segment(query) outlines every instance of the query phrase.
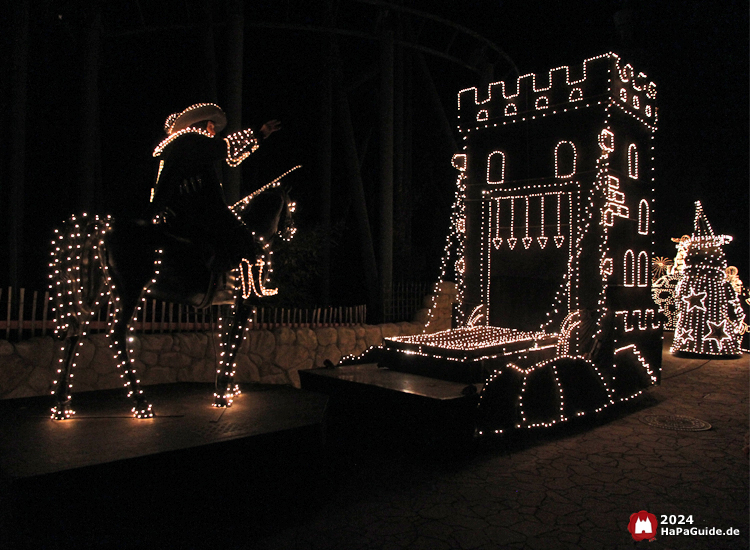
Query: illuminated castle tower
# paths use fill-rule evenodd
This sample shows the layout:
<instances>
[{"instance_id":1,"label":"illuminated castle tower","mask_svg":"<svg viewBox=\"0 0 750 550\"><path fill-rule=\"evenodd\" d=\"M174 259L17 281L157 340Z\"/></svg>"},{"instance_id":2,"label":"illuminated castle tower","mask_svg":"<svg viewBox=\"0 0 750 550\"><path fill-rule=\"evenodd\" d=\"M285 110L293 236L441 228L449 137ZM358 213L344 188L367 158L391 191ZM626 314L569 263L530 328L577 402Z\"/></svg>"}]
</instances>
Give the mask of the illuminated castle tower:
<instances>
[{"instance_id":1,"label":"illuminated castle tower","mask_svg":"<svg viewBox=\"0 0 750 550\"><path fill-rule=\"evenodd\" d=\"M654 312L650 294L650 259L653 240L653 136L656 124L655 85L612 54L585 60L582 66L554 68L543 80L532 74L520 77L512 90L503 81L490 86L485 98L473 87L459 93L459 128L464 137L464 169L466 178L463 294L460 321L481 304L487 309L489 325L556 332L568 314L577 310L602 310L602 305L619 313L625 326L652 324Z\"/></svg>"},{"instance_id":2,"label":"illuminated castle tower","mask_svg":"<svg viewBox=\"0 0 750 550\"><path fill-rule=\"evenodd\" d=\"M510 83L495 82L486 89L468 88L458 93L458 126L463 138L463 151L452 159L458 174L451 232L443 265L443 278L455 278L460 296L452 330L410 337L388 338L382 347L382 365L424 375L482 383L481 404L485 414L484 426L497 432L507 428L546 426L591 412L633 396L658 381L661 363L661 326L651 294L651 258L653 247L654 150L653 139L657 121L655 84L611 53L585 60L581 65L555 68L545 75L525 75Z\"/></svg>"},{"instance_id":3,"label":"illuminated castle tower","mask_svg":"<svg viewBox=\"0 0 750 550\"><path fill-rule=\"evenodd\" d=\"M603 321L606 314L615 315L618 348L647 333L656 335L659 329L650 292L650 259L653 246L653 138L656 127L655 84L611 53L584 61L580 67L559 67L541 78L532 74L521 76L512 88L503 82L491 84L485 96L474 87L458 92L459 128L464 137L463 170L466 177L464 254L460 285L464 297L457 320L461 323L480 305L485 310L488 325L558 333L570 313L587 312L595 317L600 330L609 330ZM652 343L648 362L660 365L660 344ZM580 342L579 354L587 351L588 342Z\"/></svg>"}]
</instances>

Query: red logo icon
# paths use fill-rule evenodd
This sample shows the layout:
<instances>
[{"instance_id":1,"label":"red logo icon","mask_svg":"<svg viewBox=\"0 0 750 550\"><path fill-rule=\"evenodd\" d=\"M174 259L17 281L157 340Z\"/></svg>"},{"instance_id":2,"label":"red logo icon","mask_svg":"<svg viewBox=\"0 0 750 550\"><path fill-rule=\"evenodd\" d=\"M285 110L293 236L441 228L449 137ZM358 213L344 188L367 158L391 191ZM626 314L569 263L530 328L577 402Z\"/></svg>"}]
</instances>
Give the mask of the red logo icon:
<instances>
[{"instance_id":1,"label":"red logo icon","mask_svg":"<svg viewBox=\"0 0 750 550\"><path fill-rule=\"evenodd\" d=\"M628 525L628 530L635 541L648 540L654 539L657 531L658 522L655 515L643 510L639 512L632 514Z\"/></svg>"}]
</instances>

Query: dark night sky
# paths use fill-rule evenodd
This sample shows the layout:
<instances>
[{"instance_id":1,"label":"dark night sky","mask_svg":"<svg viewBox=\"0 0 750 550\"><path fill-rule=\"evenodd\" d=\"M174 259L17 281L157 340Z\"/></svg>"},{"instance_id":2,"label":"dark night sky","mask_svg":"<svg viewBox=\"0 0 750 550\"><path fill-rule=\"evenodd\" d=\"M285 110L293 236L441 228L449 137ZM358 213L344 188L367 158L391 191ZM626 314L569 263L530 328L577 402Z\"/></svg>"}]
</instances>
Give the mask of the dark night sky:
<instances>
[{"instance_id":1,"label":"dark night sky","mask_svg":"<svg viewBox=\"0 0 750 550\"><path fill-rule=\"evenodd\" d=\"M613 50L658 83L659 124L656 147L657 187L657 255L674 257L674 247L669 238L692 232L693 202L700 199L716 233L732 234L736 240L724 248L729 262L739 267L741 280L750 284L748 226L748 5L746 0L714 2L657 0L647 1L411 1L405 3L466 25L499 45L515 62L521 73L539 72ZM140 18L135 1L119 0L105 4L100 97L104 194L100 209L117 214L137 214L146 198L156 168L150 154L168 114L205 99L207 88L200 57L203 32L178 30L122 35L123 31L138 29ZM46 254L51 228L78 210L76 197L81 111L82 24L87 11L74 2L49 1L33 4L30 29L26 217L24 286L38 288L45 284ZM264 182L300 162L308 168L293 181L304 227L316 224L315 139L318 122L315 97L319 68L310 53L317 46L311 33L248 28L245 39L246 63L243 123L254 125L276 116L285 126L263 153L252 156L243 170L248 181ZM417 202L444 221L434 223L418 277L436 279L453 185L452 172L433 169L435 174L448 173L448 181L436 185L431 201ZM435 59L428 61L449 117L455 128L456 91L478 84L474 75ZM371 142L377 141L375 79L351 92L360 143L372 132ZM140 1L145 22L157 25L183 23L191 18L191 1ZM346 39L341 42L347 78L354 77L377 61L376 43ZM282 1L247 5L246 16L248 23L285 8L310 10L309 19L315 21L314 2ZM624 6L630 7L634 22L632 39L625 43L618 34L612 16ZM449 167L450 157L416 153L414 170L432 174L431 162ZM0 85L3 123L6 128L11 84L5 78ZM415 110L416 124L430 128L429 114ZM7 261L6 230L4 226L0 260ZM7 218L7 188L2 193L2 217ZM10 51L9 32L0 41L3 52ZM6 75L10 62L7 53L1 58ZM217 56L224 51L218 27ZM377 164L364 162L363 171L376 170ZM0 161L7 171L7 153L1 154ZM346 200L333 204L345 212ZM7 152L8 135L1 144Z\"/></svg>"}]
</instances>

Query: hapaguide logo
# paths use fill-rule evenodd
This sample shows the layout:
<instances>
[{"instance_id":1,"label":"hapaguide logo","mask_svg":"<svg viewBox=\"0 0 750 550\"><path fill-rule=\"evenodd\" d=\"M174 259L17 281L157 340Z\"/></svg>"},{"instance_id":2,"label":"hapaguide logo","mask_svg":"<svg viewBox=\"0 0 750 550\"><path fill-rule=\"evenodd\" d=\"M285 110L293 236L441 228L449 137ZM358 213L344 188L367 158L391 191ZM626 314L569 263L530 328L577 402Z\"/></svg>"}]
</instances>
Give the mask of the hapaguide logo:
<instances>
[{"instance_id":1,"label":"hapaguide logo","mask_svg":"<svg viewBox=\"0 0 750 550\"><path fill-rule=\"evenodd\" d=\"M657 531L658 524L656 516L644 510L642 510L637 513L633 513L630 517L628 526L628 530L635 541L648 540L654 539Z\"/></svg>"}]
</instances>

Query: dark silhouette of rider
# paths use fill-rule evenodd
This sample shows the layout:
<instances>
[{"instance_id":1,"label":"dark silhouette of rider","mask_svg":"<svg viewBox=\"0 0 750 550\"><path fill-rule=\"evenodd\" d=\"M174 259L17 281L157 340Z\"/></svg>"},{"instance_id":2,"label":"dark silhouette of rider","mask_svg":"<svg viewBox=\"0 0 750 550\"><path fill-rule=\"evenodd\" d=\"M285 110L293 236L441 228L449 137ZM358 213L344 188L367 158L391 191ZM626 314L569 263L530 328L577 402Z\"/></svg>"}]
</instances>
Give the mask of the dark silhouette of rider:
<instances>
[{"instance_id":1,"label":"dark silhouette of rider","mask_svg":"<svg viewBox=\"0 0 750 550\"><path fill-rule=\"evenodd\" d=\"M258 132L248 129L233 133L222 139L216 136L226 125L226 114L216 104L197 104L169 117L164 124L167 136L155 149L153 155L159 159L159 170L150 201L149 218L173 237L191 242L199 251L206 266L213 272L225 272L237 266L243 257L253 258L261 251L247 227L229 208L224 198L220 176L220 163L225 162L232 166L237 166L260 146L261 141L280 128L280 124L276 119L265 123Z\"/></svg>"}]
</instances>

